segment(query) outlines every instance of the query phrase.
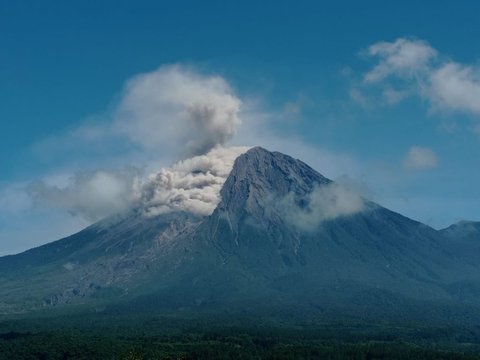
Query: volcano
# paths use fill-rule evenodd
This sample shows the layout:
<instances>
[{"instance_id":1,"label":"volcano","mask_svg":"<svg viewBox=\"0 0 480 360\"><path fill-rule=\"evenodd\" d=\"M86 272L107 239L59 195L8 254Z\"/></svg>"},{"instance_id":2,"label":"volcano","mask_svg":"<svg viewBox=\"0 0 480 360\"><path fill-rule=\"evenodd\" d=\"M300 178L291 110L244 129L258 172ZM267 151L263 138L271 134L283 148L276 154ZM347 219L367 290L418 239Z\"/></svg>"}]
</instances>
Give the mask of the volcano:
<instances>
[{"instance_id":1,"label":"volcano","mask_svg":"<svg viewBox=\"0 0 480 360\"><path fill-rule=\"evenodd\" d=\"M475 319L480 298L480 224L463 222L439 231L387 209L367 199L351 194L346 198L337 192L338 184L326 178L301 161L284 154L255 147L238 157L220 193L220 202L211 215L201 216L179 211L148 218L139 208L107 218L71 236L16 255L0 257L0 313L7 314L74 308L91 309L98 311L153 312L240 312L262 313L274 311L305 317L320 316L422 317L427 315L442 319L453 316Z\"/></svg>"}]
</instances>

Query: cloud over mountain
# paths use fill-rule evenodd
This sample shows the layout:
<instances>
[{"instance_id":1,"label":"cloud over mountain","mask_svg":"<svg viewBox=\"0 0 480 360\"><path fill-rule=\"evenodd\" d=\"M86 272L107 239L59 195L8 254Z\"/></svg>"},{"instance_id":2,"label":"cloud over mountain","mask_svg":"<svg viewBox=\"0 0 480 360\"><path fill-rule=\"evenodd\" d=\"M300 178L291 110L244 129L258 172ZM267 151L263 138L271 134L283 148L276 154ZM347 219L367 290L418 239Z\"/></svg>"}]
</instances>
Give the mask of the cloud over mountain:
<instances>
[{"instance_id":1,"label":"cloud over mountain","mask_svg":"<svg viewBox=\"0 0 480 360\"><path fill-rule=\"evenodd\" d=\"M237 156L248 148L225 148L226 143L234 136L240 123L239 113L241 101L234 93L227 81L216 75L206 75L180 65L161 66L154 71L136 76L128 81L118 104L112 112L110 120L97 125L84 126L72 132L71 136L84 141L109 142L113 136L124 142L129 142L143 151L157 154L165 159L183 159L172 166L158 169L146 176L138 168L130 167L120 170L101 169L78 172L71 176L68 184L61 186L43 181L38 181L28 186L28 193L38 206L45 205L60 208L91 221L125 210L133 206L143 208L147 215L152 216L171 211L183 210L203 215L211 213L219 200L219 192Z\"/></svg>"},{"instance_id":2,"label":"cloud over mountain","mask_svg":"<svg viewBox=\"0 0 480 360\"><path fill-rule=\"evenodd\" d=\"M279 200L277 199L275 206L291 224L303 231L313 231L324 221L332 220L344 216L352 215L361 212L365 210L365 202L357 190L338 183L332 182L331 183L315 187L311 193L300 199L292 193Z\"/></svg>"},{"instance_id":3,"label":"cloud over mountain","mask_svg":"<svg viewBox=\"0 0 480 360\"><path fill-rule=\"evenodd\" d=\"M77 173L70 177L68 184L63 186L48 183L44 181L38 181L29 185L27 189L28 194L33 198L37 205L43 206L46 205L64 209L73 215L79 215L90 221L95 221L112 214L123 211L130 207L137 197L140 185L140 174L138 170L134 168L126 168L121 170L101 170Z\"/></svg>"},{"instance_id":4,"label":"cloud over mountain","mask_svg":"<svg viewBox=\"0 0 480 360\"><path fill-rule=\"evenodd\" d=\"M237 128L240 124L239 114L241 102L224 78L214 75L203 75L191 69L177 65L161 67L155 71L139 75L128 81L125 87L124 93L115 113L114 127L135 143L147 149L172 151L173 149L185 156L201 155L218 145L223 145L234 136Z\"/></svg>"},{"instance_id":5,"label":"cloud over mountain","mask_svg":"<svg viewBox=\"0 0 480 360\"><path fill-rule=\"evenodd\" d=\"M68 184L62 186L41 181L30 184L27 189L29 195L33 198L37 205L45 205L63 209L74 215L78 215L90 221L96 221L107 216L135 207L141 209L146 216L155 216L169 212L182 211L193 213L199 215L210 215L220 200L220 190L229 174L237 156L248 150L248 147L234 147L226 148L218 146L207 153L177 162L170 167L162 168L157 172L144 176L140 170L135 168L127 168L120 170L101 170L78 173L70 177Z\"/></svg>"},{"instance_id":6,"label":"cloud over mountain","mask_svg":"<svg viewBox=\"0 0 480 360\"><path fill-rule=\"evenodd\" d=\"M220 201L220 191L233 166L235 160L239 155L248 150L248 147L234 147L228 148L218 147L213 149L206 154L197 156L178 162L171 167L162 169L157 173L151 174L142 188L141 203L147 216L153 216L174 211L185 211L200 215L210 215Z\"/></svg>"},{"instance_id":7,"label":"cloud over mountain","mask_svg":"<svg viewBox=\"0 0 480 360\"><path fill-rule=\"evenodd\" d=\"M211 214L220 200L219 192L232 168L235 158L252 146L259 145L286 152L305 159L334 177L356 169L358 165L347 156L327 151L311 145L292 135L279 133L281 118L274 110L267 110L254 99L240 99L226 79L218 75L199 71L192 67L180 65L164 65L153 71L141 74L128 80L113 107L105 113L87 120L63 134L45 139L35 146L35 152L48 159L59 157L68 161L63 165L57 162L54 168L29 185L22 185L19 192L27 195L29 211L72 214L83 226L105 217L133 208L141 209L145 216L155 216L169 212L184 211L203 216ZM73 160L81 153L81 162ZM72 231L80 230L76 224Z\"/></svg>"},{"instance_id":8,"label":"cloud over mountain","mask_svg":"<svg viewBox=\"0 0 480 360\"><path fill-rule=\"evenodd\" d=\"M255 145L259 143L279 149L283 148L296 155L322 162L322 168L330 169L346 161L339 156L315 149L299 140L280 136L273 131L273 115L250 105L242 114L242 101L223 77L201 73L192 68L178 65L167 65L150 72L135 76L127 82L116 106L105 121L81 126L66 137L73 143L89 144L116 143L128 144L149 155L163 160L162 167L150 162L147 172L144 168L131 167L120 170L105 168L81 171L71 175L68 184L59 185L40 180L30 185L27 190L37 206L53 206L90 221L94 221L132 207L141 208L147 217L174 211L185 211L201 215L210 215L219 202L219 192L231 170L236 157L248 150L248 146L230 147L229 142L239 133L233 143ZM238 131L242 121L245 125Z\"/></svg>"}]
</instances>

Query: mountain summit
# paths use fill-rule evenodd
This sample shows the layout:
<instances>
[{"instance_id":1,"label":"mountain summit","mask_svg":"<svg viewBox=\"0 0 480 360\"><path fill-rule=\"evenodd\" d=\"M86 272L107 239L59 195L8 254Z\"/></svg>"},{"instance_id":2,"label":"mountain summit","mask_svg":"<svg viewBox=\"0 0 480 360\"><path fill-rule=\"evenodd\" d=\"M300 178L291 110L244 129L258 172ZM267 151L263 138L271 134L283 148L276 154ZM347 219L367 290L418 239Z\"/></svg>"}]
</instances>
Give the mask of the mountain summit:
<instances>
[{"instance_id":1,"label":"mountain summit","mask_svg":"<svg viewBox=\"0 0 480 360\"><path fill-rule=\"evenodd\" d=\"M472 258L479 251L476 240L480 240L476 224L438 231L387 209L345 189L320 174L304 163L287 155L255 147L238 157L220 193L221 201L210 216L201 216L178 211L147 218L140 208L103 220L70 237L12 256L0 257L0 311L4 314L79 305L100 309L120 308L126 311L173 311L186 308L192 311L261 311L266 306L310 314L392 316L399 313L417 314L437 306L456 308L460 304L474 309L480 298L480 267ZM455 246L458 237L461 246Z\"/></svg>"}]
</instances>

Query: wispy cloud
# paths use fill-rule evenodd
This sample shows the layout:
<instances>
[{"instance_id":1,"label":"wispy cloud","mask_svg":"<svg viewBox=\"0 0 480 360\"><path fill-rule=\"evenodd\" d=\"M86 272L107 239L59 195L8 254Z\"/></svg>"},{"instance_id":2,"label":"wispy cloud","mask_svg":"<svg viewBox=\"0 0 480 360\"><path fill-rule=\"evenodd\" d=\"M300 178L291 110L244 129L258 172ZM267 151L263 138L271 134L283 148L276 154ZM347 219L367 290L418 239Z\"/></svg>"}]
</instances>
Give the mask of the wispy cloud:
<instances>
[{"instance_id":1,"label":"wispy cloud","mask_svg":"<svg viewBox=\"0 0 480 360\"><path fill-rule=\"evenodd\" d=\"M480 116L480 69L477 65L462 64L449 59L425 41L416 39L400 38L392 42L379 42L372 45L364 52L365 57L376 62L373 67L363 75L361 83L355 85L351 91L352 99L362 105L372 96L372 92L379 90L382 98L387 104L396 104L409 97L416 96L426 101L429 105L431 112L461 112L470 114L476 117Z\"/></svg>"},{"instance_id":2,"label":"wispy cloud","mask_svg":"<svg viewBox=\"0 0 480 360\"><path fill-rule=\"evenodd\" d=\"M43 181L38 181L30 184L26 187L26 191L34 201L37 206L50 206L65 210L74 215L78 215L90 221L95 221L115 213L121 212L129 208L136 199L140 190L140 171L132 167L119 170L102 170L82 172L77 173L71 176L67 185L61 186Z\"/></svg>"},{"instance_id":3,"label":"wispy cloud","mask_svg":"<svg viewBox=\"0 0 480 360\"><path fill-rule=\"evenodd\" d=\"M367 53L369 57L373 57L378 59L378 63L368 72L364 76L364 81L368 83L372 83L381 81L393 75L408 78L414 78L421 75L429 69L431 61L437 57L437 51L430 46L427 42L420 40L413 40L400 38L393 42L379 42L372 45L368 48Z\"/></svg>"},{"instance_id":4,"label":"wispy cloud","mask_svg":"<svg viewBox=\"0 0 480 360\"><path fill-rule=\"evenodd\" d=\"M480 68L448 61L437 68L433 69L429 75L430 86L426 90L426 95L432 103L435 108L439 110L466 111L476 115L480 115Z\"/></svg>"},{"instance_id":5,"label":"wispy cloud","mask_svg":"<svg viewBox=\"0 0 480 360\"><path fill-rule=\"evenodd\" d=\"M282 199L276 201L276 206L288 222L300 229L306 231L311 231L316 229L322 222L335 219L339 217L352 215L361 212L365 210L365 202L358 192L353 189L338 183L333 182L328 184L318 186L304 198L300 199L294 194L290 194Z\"/></svg>"},{"instance_id":6,"label":"wispy cloud","mask_svg":"<svg viewBox=\"0 0 480 360\"><path fill-rule=\"evenodd\" d=\"M437 156L433 150L429 148L425 147L417 146L412 146L408 151L404 159L403 164L404 167L410 169L422 169L435 168L438 164L438 160Z\"/></svg>"}]
</instances>

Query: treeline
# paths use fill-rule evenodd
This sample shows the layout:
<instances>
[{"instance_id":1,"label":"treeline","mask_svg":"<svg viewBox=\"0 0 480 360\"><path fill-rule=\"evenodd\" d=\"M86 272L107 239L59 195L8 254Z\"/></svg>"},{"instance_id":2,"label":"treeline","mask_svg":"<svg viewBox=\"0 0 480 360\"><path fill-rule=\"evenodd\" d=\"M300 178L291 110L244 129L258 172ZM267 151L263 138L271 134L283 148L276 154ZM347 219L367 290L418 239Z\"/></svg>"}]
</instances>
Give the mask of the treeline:
<instances>
[{"instance_id":1,"label":"treeline","mask_svg":"<svg viewBox=\"0 0 480 360\"><path fill-rule=\"evenodd\" d=\"M480 359L480 353L469 352L458 350L441 350L428 346L421 346L405 342L387 341L341 342L317 339L311 336L290 338L270 333L269 335L242 333L233 334L229 332L222 334L189 333L166 336L155 336L139 333L133 334L129 333L112 335L106 334L94 334L82 331L60 332L51 331L38 333L22 332L9 332L0 334L0 359L11 360L22 359L37 360L97 359L108 360L179 359L344 359L459 359Z\"/></svg>"}]
</instances>

